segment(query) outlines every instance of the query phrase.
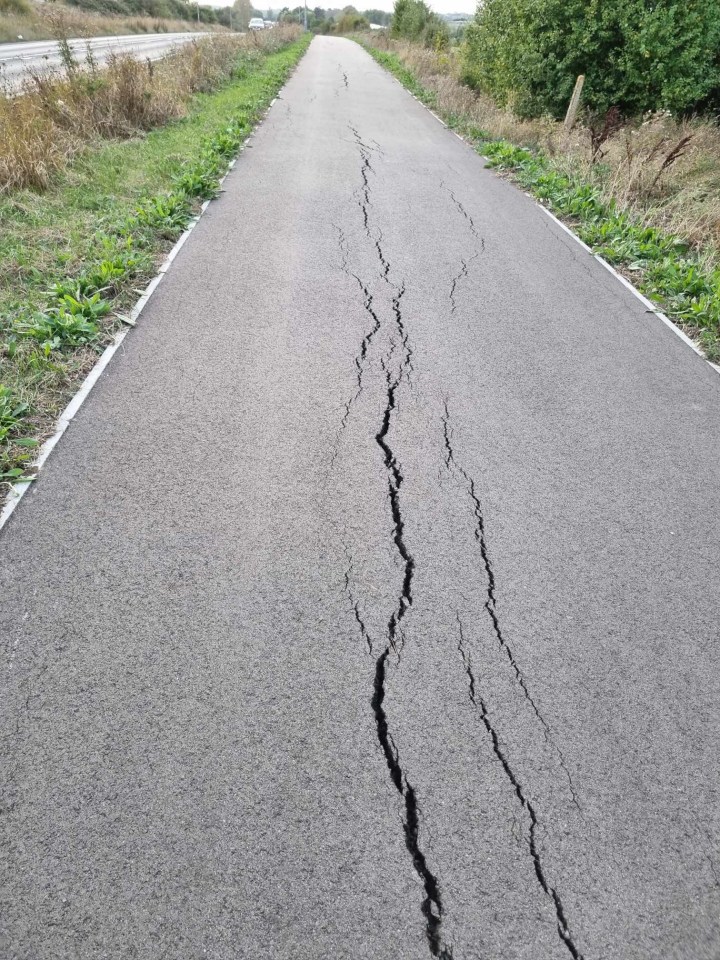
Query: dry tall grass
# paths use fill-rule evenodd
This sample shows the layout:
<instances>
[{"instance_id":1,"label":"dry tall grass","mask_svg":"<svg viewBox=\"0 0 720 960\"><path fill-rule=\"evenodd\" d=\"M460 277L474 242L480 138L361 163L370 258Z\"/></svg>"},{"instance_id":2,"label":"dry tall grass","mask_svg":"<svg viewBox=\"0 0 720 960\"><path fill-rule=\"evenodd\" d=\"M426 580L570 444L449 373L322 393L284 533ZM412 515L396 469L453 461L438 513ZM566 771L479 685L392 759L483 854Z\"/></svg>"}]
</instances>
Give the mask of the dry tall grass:
<instances>
[{"instance_id":1,"label":"dry tall grass","mask_svg":"<svg viewBox=\"0 0 720 960\"><path fill-rule=\"evenodd\" d=\"M3 9L3 4L0 0L0 43L16 41L20 36L26 41L55 39L60 35L72 37L91 37L115 35L175 32L193 32L198 29L196 21L165 19L140 16L128 17L98 14L57 3L32 3L23 1L19 4L7 4L7 9ZM226 27L203 24L201 29L226 33Z\"/></svg>"},{"instance_id":2,"label":"dry tall grass","mask_svg":"<svg viewBox=\"0 0 720 960\"><path fill-rule=\"evenodd\" d=\"M614 200L620 210L631 210L646 223L687 239L694 247L704 250L710 259L720 260L720 126L708 119L677 120L665 113L654 114L619 127L596 131L580 124L568 135L561 124L551 119L525 121L496 105L491 99L460 84L457 60L452 51L438 53L414 44L371 35L366 41L395 53L427 89L435 93L439 110L445 115L454 115L484 131L490 138L505 139L515 144L543 150L565 172L577 174L597 185L605 200Z\"/></svg>"},{"instance_id":3,"label":"dry tall grass","mask_svg":"<svg viewBox=\"0 0 720 960\"><path fill-rule=\"evenodd\" d=\"M228 34L189 43L167 58L157 63L136 60L128 56L115 56L101 69L90 60L80 68L49 74L38 74L28 81L21 96L10 98L0 97L0 195L25 186L40 190L48 186L54 173L66 165L89 142L97 138L127 138L186 115L193 94L214 89L232 75L241 53L248 55L279 49L299 32L299 28L290 26L247 36Z\"/></svg>"}]
</instances>

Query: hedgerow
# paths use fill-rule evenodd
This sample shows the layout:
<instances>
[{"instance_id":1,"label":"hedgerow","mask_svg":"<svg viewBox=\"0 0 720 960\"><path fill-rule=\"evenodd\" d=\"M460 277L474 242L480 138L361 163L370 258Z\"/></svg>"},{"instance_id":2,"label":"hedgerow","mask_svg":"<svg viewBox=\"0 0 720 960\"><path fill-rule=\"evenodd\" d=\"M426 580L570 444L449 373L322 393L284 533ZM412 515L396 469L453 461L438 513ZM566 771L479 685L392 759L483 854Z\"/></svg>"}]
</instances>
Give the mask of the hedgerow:
<instances>
[{"instance_id":1,"label":"hedgerow","mask_svg":"<svg viewBox=\"0 0 720 960\"><path fill-rule=\"evenodd\" d=\"M511 106L521 117L538 117L546 114L558 118L565 112L577 75L585 74L584 103L595 113L604 114L612 108L627 116L663 109L678 114L705 108L720 107L720 0L484 0L466 31L462 52L464 81L492 95L499 104Z\"/></svg>"}]
</instances>

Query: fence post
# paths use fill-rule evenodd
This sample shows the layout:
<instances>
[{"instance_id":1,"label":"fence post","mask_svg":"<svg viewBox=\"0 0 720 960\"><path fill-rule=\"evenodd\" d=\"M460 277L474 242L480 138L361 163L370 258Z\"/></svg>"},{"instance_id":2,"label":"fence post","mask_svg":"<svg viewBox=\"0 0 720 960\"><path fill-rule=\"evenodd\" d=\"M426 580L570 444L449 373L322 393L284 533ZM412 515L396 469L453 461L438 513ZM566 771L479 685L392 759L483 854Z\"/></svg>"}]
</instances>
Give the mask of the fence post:
<instances>
[{"instance_id":1,"label":"fence post","mask_svg":"<svg viewBox=\"0 0 720 960\"><path fill-rule=\"evenodd\" d=\"M585 79L585 75L578 75L572 96L569 104L564 123L564 127L567 133L573 128L579 107L581 95Z\"/></svg>"}]
</instances>

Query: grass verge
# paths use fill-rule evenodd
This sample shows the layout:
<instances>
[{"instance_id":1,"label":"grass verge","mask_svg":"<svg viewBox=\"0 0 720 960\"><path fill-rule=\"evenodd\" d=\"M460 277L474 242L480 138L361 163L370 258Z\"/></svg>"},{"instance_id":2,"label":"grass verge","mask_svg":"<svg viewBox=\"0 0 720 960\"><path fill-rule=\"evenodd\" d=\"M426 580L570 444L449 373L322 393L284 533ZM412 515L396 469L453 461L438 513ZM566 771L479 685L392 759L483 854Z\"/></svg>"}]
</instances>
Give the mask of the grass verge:
<instances>
[{"instance_id":1,"label":"grass verge","mask_svg":"<svg viewBox=\"0 0 720 960\"><path fill-rule=\"evenodd\" d=\"M699 344L710 361L720 363L720 268L716 249L712 244L700 245L687 238L649 224L643 213L619 202L598 184L569 168L563 157L550 155L539 148L521 147L478 126L470 112L445 107L438 90L428 88L397 54L363 43L366 50L422 102L439 113L449 126L474 145L487 159L489 165L512 178L564 221L598 254L611 263ZM472 100L472 91L465 94Z\"/></svg>"},{"instance_id":2,"label":"grass verge","mask_svg":"<svg viewBox=\"0 0 720 960\"><path fill-rule=\"evenodd\" d=\"M141 289L154 274L161 259L196 214L202 201L217 195L219 181L233 157L305 51L311 37L303 35L275 53L239 50L232 80L217 92L195 95L188 117L128 142L92 143L43 194L23 189L0 199L0 493L27 473L38 445L52 430L57 417L101 351L109 343Z\"/></svg>"}]
</instances>

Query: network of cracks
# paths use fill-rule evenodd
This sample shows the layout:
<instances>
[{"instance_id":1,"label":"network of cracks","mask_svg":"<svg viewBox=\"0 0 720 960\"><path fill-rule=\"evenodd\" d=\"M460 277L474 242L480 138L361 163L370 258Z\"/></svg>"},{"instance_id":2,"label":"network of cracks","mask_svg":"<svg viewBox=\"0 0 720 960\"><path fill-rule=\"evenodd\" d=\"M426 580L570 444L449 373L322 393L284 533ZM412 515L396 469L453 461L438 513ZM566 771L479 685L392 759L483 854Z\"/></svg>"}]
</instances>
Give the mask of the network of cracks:
<instances>
[{"instance_id":1,"label":"network of cracks","mask_svg":"<svg viewBox=\"0 0 720 960\"><path fill-rule=\"evenodd\" d=\"M400 808L405 847L422 888L421 910L429 954L442 960L458 960L444 930L445 911L442 888L423 847L421 826L421 801L403 763L386 710L388 672L391 662L400 663L405 640L402 625L412 606L416 561L407 542L403 512L403 466L393 444L393 427L402 390L411 389L415 370L413 345L402 307L407 285L386 255L382 232L373 211L373 181L385 152L375 140L364 140L356 126L348 125L359 156L359 175L355 198L364 242L368 244L378 268L371 277L364 277L352 267L350 244L343 228L336 226L341 269L357 287L368 323L354 359L355 384L344 404L329 465L335 466L353 410L363 393L372 361L381 370L384 407L373 437L386 479L393 548L401 574L397 596L382 635L372 636L352 583L352 560L344 576L344 585L355 623L368 655L374 659L374 682L368 697L377 737ZM555 918L557 938L572 959L583 960L583 954L577 942L560 893L546 867L541 840L542 827L538 810L493 723L492 714L475 669L466 626L458 609L452 628L456 635L458 664L465 676L468 700L478 717L522 819L528 867ZM566 762L532 696L530 686L504 632L497 604L497 584L489 548L483 504L475 478L467 471L455 446L451 401L444 396L438 417L443 446L443 469L463 490L477 556L478 575L483 584L483 610L498 650L564 776L572 803L580 807ZM470 250L448 282L448 314L453 317L458 307L459 290L486 247L473 219L452 190L439 183L468 232ZM390 303L389 310L380 303L376 290L383 289L383 304ZM384 346L376 353L375 342Z\"/></svg>"}]
</instances>

